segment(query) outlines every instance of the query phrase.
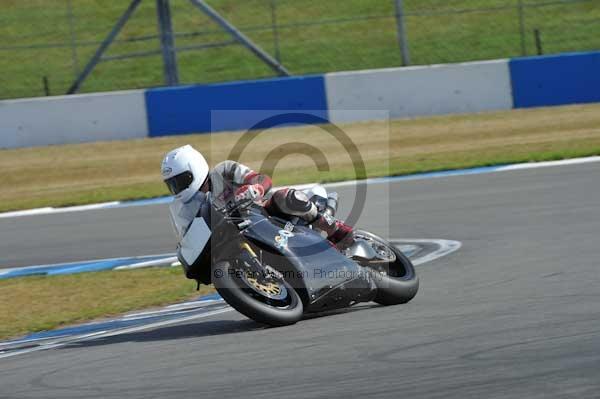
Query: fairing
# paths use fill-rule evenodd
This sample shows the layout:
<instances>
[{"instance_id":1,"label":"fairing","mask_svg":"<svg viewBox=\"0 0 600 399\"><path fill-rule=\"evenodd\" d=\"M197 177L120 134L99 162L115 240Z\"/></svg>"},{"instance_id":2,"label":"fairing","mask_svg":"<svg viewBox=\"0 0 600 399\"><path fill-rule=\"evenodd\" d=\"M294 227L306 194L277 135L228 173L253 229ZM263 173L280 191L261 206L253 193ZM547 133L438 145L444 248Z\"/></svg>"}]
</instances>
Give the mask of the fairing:
<instances>
[{"instance_id":1,"label":"fairing","mask_svg":"<svg viewBox=\"0 0 600 399\"><path fill-rule=\"evenodd\" d=\"M278 252L283 257L272 257L270 262L278 262L270 265L282 272L290 284L296 289L305 290L309 305L307 310L315 311L347 306L349 303L368 300L374 293L374 285L366 271L360 266L342 254L312 229L302 226L295 226L287 236L287 243L283 245L278 245L281 241L276 239L286 233L285 225L274 218L266 218L262 215L253 214L249 217L253 223L243 231L243 235L260 246Z\"/></svg>"}]
</instances>

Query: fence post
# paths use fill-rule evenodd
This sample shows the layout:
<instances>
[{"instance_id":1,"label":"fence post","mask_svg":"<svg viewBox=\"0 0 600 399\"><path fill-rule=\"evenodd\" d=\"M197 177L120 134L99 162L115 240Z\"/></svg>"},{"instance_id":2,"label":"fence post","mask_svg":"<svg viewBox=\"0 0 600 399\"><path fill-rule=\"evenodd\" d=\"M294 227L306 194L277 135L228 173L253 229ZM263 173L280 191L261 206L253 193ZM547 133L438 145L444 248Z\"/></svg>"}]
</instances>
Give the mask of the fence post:
<instances>
[{"instance_id":1,"label":"fence post","mask_svg":"<svg viewBox=\"0 0 600 399\"><path fill-rule=\"evenodd\" d=\"M274 43L275 55L275 59L281 64L280 48L279 43L279 36L277 18L277 9L276 0L270 0L271 16L271 21Z\"/></svg>"},{"instance_id":2,"label":"fence post","mask_svg":"<svg viewBox=\"0 0 600 399\"><path fill-rule=\"evenodd\" d=\"M410 58L406 33L404 21L405 16L404 11L403 0L395 0L395 6L396 14L395 12L397 27L397 33L399 45L401 53L402 61L402 65L406 66L410 65Z\"/></svg>"},{"instance_id":3,"label":"fence post","mask_svg":"<svg viewBox=\"0 0 600 399\"><path fill-rule=\"evenodd\" d=\"M518 0L519 23L520 31L521 53L522 57L527 55L526 42L526 36L524 8L523 0Z\"/></svg>"},{"instance_id":4,"label":"fence post","mask_svg":"<svg viewBox=\"0 0 600 399\"><path fill-rule=\"evenodd\" d=\"M75 78L79 73L79 63L77 51L77 44L75 28L75 22L73 9L72 0L67 0L67 7L68 19L70 35L70 40L73 69Z\"/></svg>"},{"instance_id":5,"label":"fence post","mask_svg":"<svg viewBox=\"0 0 600 399\"><path fill-rule=\"evenodd\" d=\"M541 33L539 29L537 28L535 29L534 30L534 35L537 53L537 55L543 55L543 49L541 37Z\"/></svg>"},{"instance_id":6,"label":"fence post","mask_svg":"<svg viewBox=\"0 0 600 399\"><path fill-rule=\"evenodd\" d=\"M159 31L162 54L163 59L164 81L166 85L173 86L179 84L179 80L176 56L175 52L173 31L169 0L157 0L156 5L158 17Z\"/></svg>"},{"instance_id":7,"label":"fence post","mask_svg":"<svg viewBox=\"0 0 600 399\"><path fill-rule=\"evenodd\" d=\"M44 91L45 96L49 96L51 95L50 90L48 77L47 76L43 76L42 79Z\"/></svg>"}]
</instances>

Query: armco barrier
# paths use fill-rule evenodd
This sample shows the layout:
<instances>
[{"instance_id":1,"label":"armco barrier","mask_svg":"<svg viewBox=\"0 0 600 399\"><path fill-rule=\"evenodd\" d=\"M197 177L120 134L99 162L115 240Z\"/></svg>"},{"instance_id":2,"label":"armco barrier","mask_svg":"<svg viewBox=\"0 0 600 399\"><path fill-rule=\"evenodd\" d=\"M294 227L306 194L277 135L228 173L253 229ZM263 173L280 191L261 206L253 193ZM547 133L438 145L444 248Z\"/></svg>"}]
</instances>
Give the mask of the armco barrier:
<instances>
[{"instance_id":1,"label":"armco barrier","mask_svg":"<svg viewBox=\"0 0 600 399\"><path fill-rule=\"evenodd\" d=\"M10 148L72 143L139 138L147 136L147 126L146 109L143 90L91 94L0 101L0 148Z\"/></svg>"},{"instance_id":2,"label":"armco barrier","mask_svg":"<svg viewBox=\"0 0 600 399\"><path fill-rule=\"evenodd\" d=\"M243 130L248 129L265 117L270 116L263 113L237 112L233 118L221 117L211 118L211 112L217 110L293 110L299 112L307 112L327 120L327 106L323 76L308 76L219 84L153 89L146 91L149 132L150 137L166 135L231 130Z\"/></svg>"},{"instance_id":3,"label":"armco barrier","mask_svg":"<svg viewBox=\"0 0 600 399\"><path fill-rule=\"evenodd\" d=\"M600 102L600 53L575 53L552 56L548 56L514 59L510 61L510 68L515 108L520 108L559 105L581 103Z\"/></svg>"},{"instance_id":4,"label":"armco barrier","mask_svg":"<svg viewBox=\"0 0 600 399\"><path fill-rule=\"evenodd\" d=\"M328 105L332 122L351 122L359 120L350 113L336 113L335 110L388 110L390 118L396 118L457 113L470 113L493 110L506 110L512 108L512 99L508 60L495 60L495 61L412 67L336 73L327 74L325 78Z\"/></svg>"}]
</instances>

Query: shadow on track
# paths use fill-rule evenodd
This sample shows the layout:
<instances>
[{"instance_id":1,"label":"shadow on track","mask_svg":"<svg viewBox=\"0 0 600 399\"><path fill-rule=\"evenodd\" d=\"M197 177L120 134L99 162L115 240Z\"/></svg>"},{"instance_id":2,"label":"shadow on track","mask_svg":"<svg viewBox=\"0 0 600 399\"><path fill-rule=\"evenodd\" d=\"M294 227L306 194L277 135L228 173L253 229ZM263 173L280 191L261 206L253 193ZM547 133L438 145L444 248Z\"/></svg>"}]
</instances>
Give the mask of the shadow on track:
<instances>
[{"instance_id":1,"label":"shadow on track","mask_svg":"<svg viewBox=\"0 0 600 399\"><path fill-rule=\"evenodd\" d=\"M257 331L278 328L263 325L247 318L240 320L218 320L204 321L188 324L179 324L148 330L113 335L106 337L92 338L88 340L73 342L58 349L70 349L102 346L130 342L155 342L169 340L173 340L205 337L209 336L224 335ZM355 307L305 315L302 320L322 318L374 308L382 307L379 305L371 303L369 304L362 304Z\"/></svg>"},{"instance_id":2,"label":"shadow on track","mask_svg":"<svg viewBox=\"0 0 600 399\"><path fill-rule=\"evenodd\" d=\"M223 335L261 330L269 327L264 326L249 319L243 320L223 320L205 321L189 324L179 324L145 331L141 331L121 334L72 343L60 348L63 349L68 349L109 345L128 342L147 342L196 338L218 335Z\"/></svg>"}]
</instances>

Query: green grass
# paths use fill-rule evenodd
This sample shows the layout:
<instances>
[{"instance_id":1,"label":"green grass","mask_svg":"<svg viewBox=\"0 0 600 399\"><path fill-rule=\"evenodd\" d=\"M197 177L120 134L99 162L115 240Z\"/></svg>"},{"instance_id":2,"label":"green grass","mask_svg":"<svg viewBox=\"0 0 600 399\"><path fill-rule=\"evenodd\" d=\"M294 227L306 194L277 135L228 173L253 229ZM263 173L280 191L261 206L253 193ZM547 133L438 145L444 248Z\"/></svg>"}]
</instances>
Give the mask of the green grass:
<instances>
[{"instance_id":1,"label":"green grass","mask_svg":"<svg viewBox=\"0 0 600 399\"><path fill-rule=\"evenodd\" d=\"M186 279L179 268L149 268L133 270L108 271L58 276L37 276L0 280L0 297L5 300L0 301L0 339L18 336L26 333L53 329L59 327L114 315L137 309L163 305L214 292L213 286L202 286L199 292L195 290L195 282Z\"/></svg>"},{"instance_id":2,"label":"green grass","mask_svg":"<svg viewBox=\"0 0 600 399\"><path fill-rule=\"evenodd\" d=\"M209 0L210 4L272 55L278 46L282 62L294 74L304 74L396 66L401 64L397 40L393 0L276 0L277 29L272 29L271 0ZM128 1L86 0L73 1L75 57L71 45L71 28L65 0L4 0L0 6L0 58L0 99L43 95L42 76L48 76L52 94L64 93L74 78L76 71L80 70L127 5ZM520 56L521 48L518 0L405 0L407 35L413 64L443 63ZM545 53L600 49L600 1L587 0L545 5L545 0L524 0L526 54L535 54L533 28L541 29ZM273 77L273 72L238 44L224 47L178 53L181 83L197 83ZM148 87L162 85L162 63L159 55L148 57L101 63L84 84L82 91L86 92ZM172 0L173 23L177 33L202 32L191 37L179 36L176 42L179 47L227 41L229 37L186 0ZM108 52L113 55L158 49L158 40L132 41L126 40L156 34L156 14L153 0L145 0ZM6 50L8 47L33 45L39 48ZM276 46L275 31L279 40Z\"/></svg>"}]
</instances>

